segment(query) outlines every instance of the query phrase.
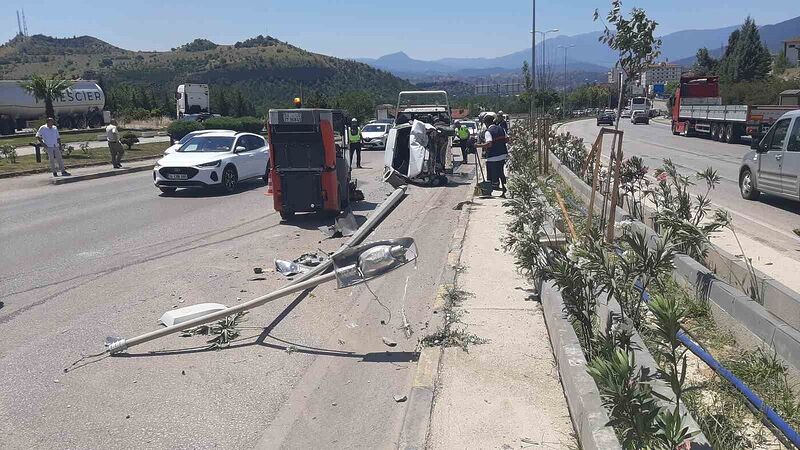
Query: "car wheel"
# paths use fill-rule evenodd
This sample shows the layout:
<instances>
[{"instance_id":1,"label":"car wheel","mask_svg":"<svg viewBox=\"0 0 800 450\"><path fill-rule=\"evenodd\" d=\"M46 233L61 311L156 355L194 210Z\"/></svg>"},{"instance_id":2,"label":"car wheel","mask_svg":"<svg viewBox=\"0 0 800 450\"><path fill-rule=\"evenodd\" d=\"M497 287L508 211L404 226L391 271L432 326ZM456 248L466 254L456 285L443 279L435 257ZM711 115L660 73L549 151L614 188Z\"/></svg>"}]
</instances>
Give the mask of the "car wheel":
<instances>
[{"instance_id":1,"label":"car wheel","mask_svg":"<svg viewBox=\"0 0 800 450\"><path fill-rule=\"evenodd\" d=\"M229 166L224 169L222 175L221 182L221 186L224 191L229 194L235 192L236 188L238 184L238 175L234 166Z\"/></svg>"},{"instance_id":2,"label":"car wheel","mask_svg":"<svg viewBox=\"0 0 800 450\"><path fill-rule=\"evenodd\" d=\"M173 193L176 192L177 187L159 187L159 190L164 194L168 195Z\"/></svg>"},{"instance_id":3,"label":"car wheel","mask_svg":"<svg viewBox=\"0 0 800 450\"><path fill-rule=\"evenodd\" d=\"M739 183L741 196L745 199L750 200L755 200L759 197L760 193L753 184L752 172L748 169L744 169L741 174Z\"/></svg>"}]
</instances>

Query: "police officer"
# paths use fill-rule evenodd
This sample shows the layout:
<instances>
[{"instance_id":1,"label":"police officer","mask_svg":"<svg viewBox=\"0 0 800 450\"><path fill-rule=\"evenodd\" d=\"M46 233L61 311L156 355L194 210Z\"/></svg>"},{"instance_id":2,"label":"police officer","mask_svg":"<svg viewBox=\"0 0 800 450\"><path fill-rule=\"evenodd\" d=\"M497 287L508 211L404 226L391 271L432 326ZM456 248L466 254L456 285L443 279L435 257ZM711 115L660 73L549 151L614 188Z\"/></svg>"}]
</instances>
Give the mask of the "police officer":
<instances>
[{"instance_id":1,"label":"police officer","mask_svg":"<svg viewBox=\"0 0 800 450\"><path fill-rule=\"evenodd\" d=\"M469 147L470 133L468 128L459 121L455 121L456 134L459 139L459 145L461 149L463 162L466 165L469 151Z\"/></svg>"},{"instance_id":2,"label":"police officer","mask_svg":"<svg viewBox=\"0 0 800 450\"><path fill-rule=\"evenodd\" d=\"M356 118L351 119L351 125L348 130L349 142L350 156L349 160L352 168L354 152L356 155L356 168L362 168L361 163L361 154L362 140L361 131L358 126L358 122Z\"/></svg>"},{"instance_id":3,"label":"police officer","mask_svg":"<svg viewBox=\"0 0 800 450\"><path fill-rule=\"evenodd\" d=\"M505 197L507 186L507 182L504 170L505 164L508 157L507 136L505 130L495 123L495 117L492 115L486 115L483 119L487 129L484 135L484 143L475 146L484 149L484 156L486 160L487 174L490 181L494 189L500 189L502 192L502 197Z\"/></svg>"}]
</instances>

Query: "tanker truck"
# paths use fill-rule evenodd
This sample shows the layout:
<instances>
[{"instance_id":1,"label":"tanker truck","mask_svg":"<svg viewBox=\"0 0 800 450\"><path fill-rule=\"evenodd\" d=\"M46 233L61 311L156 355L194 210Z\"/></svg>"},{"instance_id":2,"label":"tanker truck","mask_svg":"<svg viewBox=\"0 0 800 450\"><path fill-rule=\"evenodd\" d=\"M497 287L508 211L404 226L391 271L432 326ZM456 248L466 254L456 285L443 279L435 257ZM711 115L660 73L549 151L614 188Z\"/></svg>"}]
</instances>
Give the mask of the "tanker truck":
<instances>
[{"instance_id":1,"label":"tanker truck","mask_svg":"<svg viewBox=\"0 0 800 450\"><path fill-rule=\"evenodd\" d=\"M105 96L102 90L95 81L83 80L77 80L69 90L61 97L54 99L53 104L59 128L66 129L91 127L95 128L107 122L109 115L104 113ZM0 80L0 135L11 135L17 130L25 128L27 121L41 119L45 114L45 108L44 101L39 101L21 87L18 80Z\"/></svg>"}]
</instances>

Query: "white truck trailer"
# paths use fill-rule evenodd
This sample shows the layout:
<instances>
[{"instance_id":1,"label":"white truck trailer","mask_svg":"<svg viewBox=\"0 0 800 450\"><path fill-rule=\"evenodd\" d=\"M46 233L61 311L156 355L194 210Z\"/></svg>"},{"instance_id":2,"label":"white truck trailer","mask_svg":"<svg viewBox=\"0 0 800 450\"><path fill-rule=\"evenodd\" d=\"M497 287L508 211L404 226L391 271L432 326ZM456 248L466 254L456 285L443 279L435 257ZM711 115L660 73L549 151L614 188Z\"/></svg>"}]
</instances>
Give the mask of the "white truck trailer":
<instances>
[{"instance_id":1,"label":"white truck trailer","mask_svg":"<svg viewBox=\"0 0 800 450\"><path fill-rule=\"evenodd\" d=\"M104 92L95 81L85 80L79 80L74 82L73 86L61 97L54 99L54 109L59 127L63 129L82 128L88 127L93 128L101 126L111 115L104 114L105 98ZM44 118L45 112L44 101L40 101L21 87L21 80L0 80L0 135L11 135L17 130L25 128L28 121Z\"/></svg>"}]
</instances>

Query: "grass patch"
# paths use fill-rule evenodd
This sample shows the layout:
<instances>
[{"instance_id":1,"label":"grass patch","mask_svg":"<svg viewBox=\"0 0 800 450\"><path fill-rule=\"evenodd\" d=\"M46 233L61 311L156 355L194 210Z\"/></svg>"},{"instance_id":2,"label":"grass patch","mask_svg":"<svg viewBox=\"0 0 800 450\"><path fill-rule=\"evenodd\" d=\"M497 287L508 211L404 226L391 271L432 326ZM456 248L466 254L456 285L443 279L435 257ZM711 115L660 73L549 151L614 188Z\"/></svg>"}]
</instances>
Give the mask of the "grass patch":
<instances>
[{"instance_id":1,"label":"grass patch","mask_svg":"<svg viewBox=\"0 0 800 450\"><path fill-rule=\"evenodd\" d=\"M93 131L89 131L77 133L61 134L62 143L92 142L97 141L96 137L100 134L104 134L104 131L97 130ZM0 139L0 145L11 145L17 147L31 145L37 141L34 136L22 136L18 137Z\"/></svg>"},{"instance_id":2,"label":"grass patch","mask_svg":"<svg viewBox=\"0 0 800 450\"><path fill-rule=\"evenodd\" d=\"M97 148L90 148L86 154L77 149L69 155L63 157L65 167L69 168L100 163L110 163L110 155L108 147L101 147ZM5 159L0 159L0 174L14 173L35 170L49 171L49 164L46 157L46 153L43 152L42 161L37 163L34 155L30 155L18 156L15 164ZM155 142L157 143L138 144L134 145L131 150L126 150L124 156L123 161L134 158L139 158L151 156L157 156L163 154L164 150L169 147L169 142Z\"/></svg>"},{"instance_id":3,"label":"grass patch","mask_svg":"<svg viewBox=\"0 0 800 450\"><path fill-rule=\"evenodd\" d=\"M473 295L454 286L448 286L442 296L446 304L440 314L444 314L444 325L438 328L435 332L424 337L420 341L420 345L428 347L460 347L463 351L467 352L470 345L487 343L489 341L468 332L466 326L461 320L464 312L458 309L466 299Z\"/></svg>"}]
</instances>

